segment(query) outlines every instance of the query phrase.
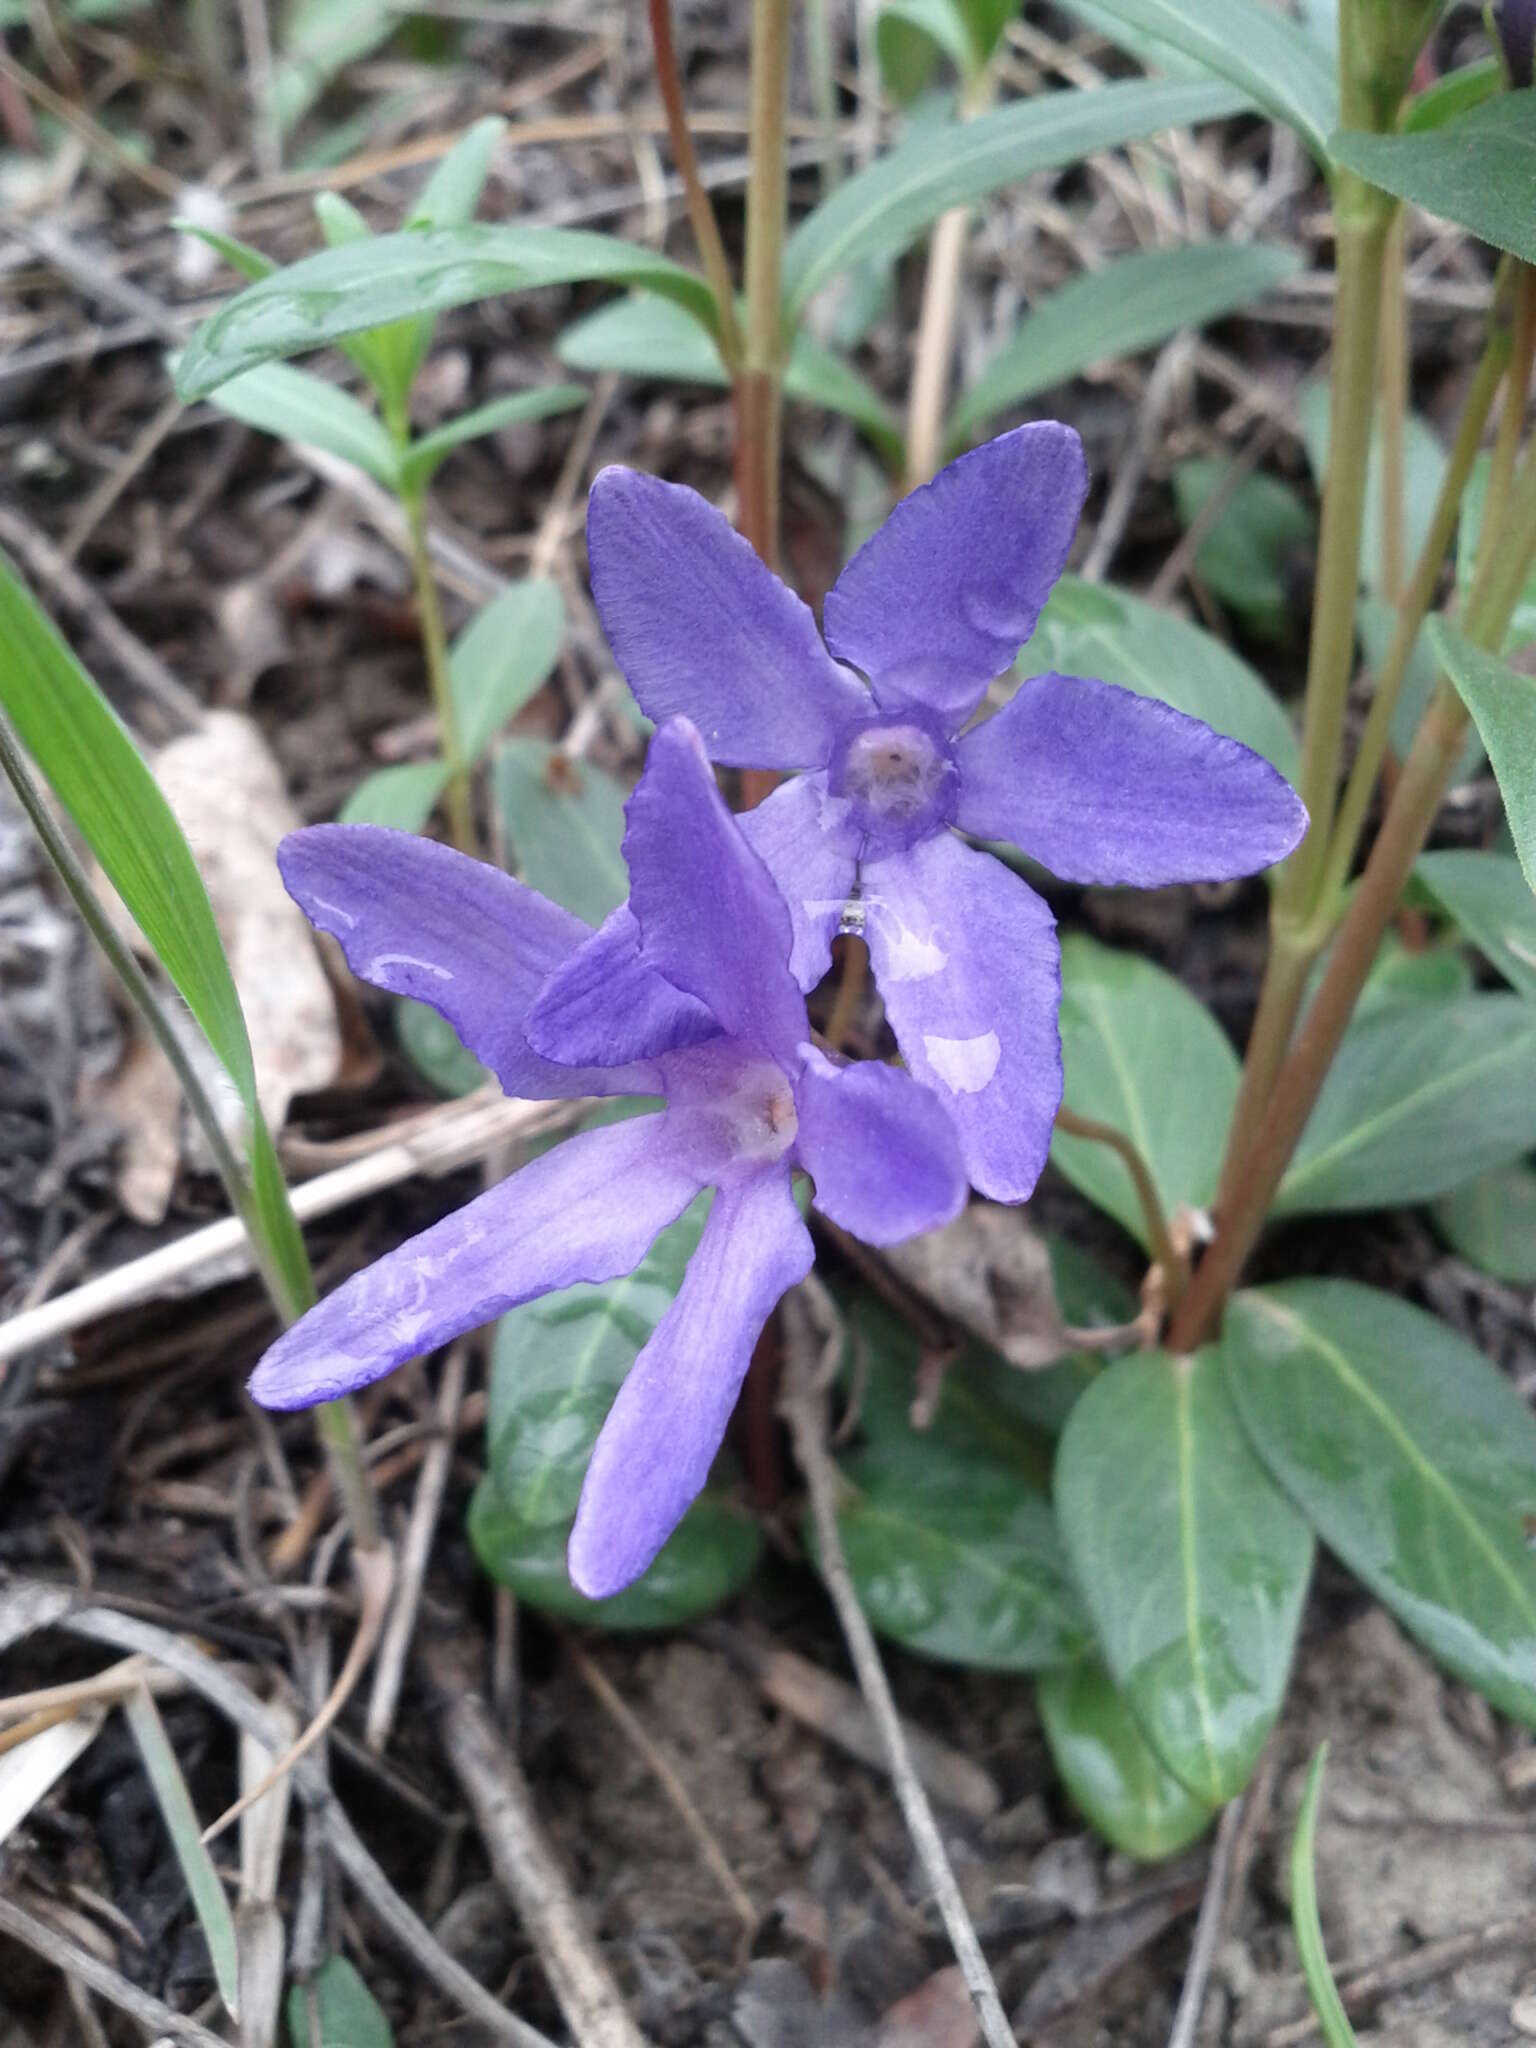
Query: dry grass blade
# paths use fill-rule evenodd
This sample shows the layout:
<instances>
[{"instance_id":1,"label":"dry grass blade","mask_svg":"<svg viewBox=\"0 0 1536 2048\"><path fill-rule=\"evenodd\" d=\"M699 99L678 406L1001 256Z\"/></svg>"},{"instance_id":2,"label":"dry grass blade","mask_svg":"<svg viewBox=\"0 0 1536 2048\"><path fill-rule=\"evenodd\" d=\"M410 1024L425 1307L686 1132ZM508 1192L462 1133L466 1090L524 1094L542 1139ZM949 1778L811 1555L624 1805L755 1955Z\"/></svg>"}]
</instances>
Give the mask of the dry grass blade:
<instances>
[{"instance_id":1,"label":"dry grass blade","mask_svg":"<svg viewBox=\"0 0 1536 2048\"><path fill-rule=\"evenodd\" d=\"M239 2021L239 1951L234 1922L221 1881L205 1845L185 1780L157 1709L147 1687L140 1686L123 1701L123 1711L136 1742L205 1938L221 1998L232 2019Z\"/></svg>"},{"instance_id":2,"label":"dry grass blade","mask_svg":"<svg viewBox=\"0 0 1536 2048\"><path fill-rule=\"evenodd\" d=\"M99 1705L90 1705L42 1729L0 1758L0 1846L94 1740L105 1720L106 1709Z\"/></svg>"}]
</instances>

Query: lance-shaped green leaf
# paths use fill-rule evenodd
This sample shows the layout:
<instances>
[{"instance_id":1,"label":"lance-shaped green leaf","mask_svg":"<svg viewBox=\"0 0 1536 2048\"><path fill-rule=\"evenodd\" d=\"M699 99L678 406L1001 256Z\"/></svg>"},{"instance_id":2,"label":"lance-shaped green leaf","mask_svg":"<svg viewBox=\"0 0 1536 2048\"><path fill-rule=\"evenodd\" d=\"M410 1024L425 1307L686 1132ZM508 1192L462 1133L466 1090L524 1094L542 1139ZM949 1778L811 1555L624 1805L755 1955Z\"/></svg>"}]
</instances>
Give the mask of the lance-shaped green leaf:
<instances>
[{"instance_id":1,"label":"lance-shaped green leaf","mask_svg":"<svg viewBox=\"0 0 1536 2048\"><path fill-rule=\"evenodd\" d=\"M972 78L986 59L976 48L959 0L885 0L874 19L874 48L883 83L896 100L905 106L927 87L941 52L964 81Z\"/></svg>"},{"instance_id":2,"label":"lance-shaped green leaf","mask_svg":"<svg viewBox=\"0 0 1536 2048\"><path fill-rule=\"evenodd\" d=\"M246 1024L204 883L180 827L125 727L5 558L0 555L0 701L29 752L115 889L224 1067L246 1112L255 1222L295 1301L313 1298L309 1265L260 1105Z\"/></svg>"},{"instance_id":3,"label":"lance-shaped green leaf","mask_svg":"<svg viewBox=\"0 0 1536 2048\"><path fill-rule=\"evenodd\" d=\"M1275 1214L1368 1209L1429 1200L1516 1158L1536 1145L1536 1007L1511 994L1475 994L1376 1011L1359 1020L1346 1036L1276 1198Z\"/></svg>"},{"instance_id":4,"label":"lance-shaped green leaf","mask_svg":"<svg viewBox=\"0 0 1536 2048\"><path fill-rule=\"evenodd\" d=\"M1066 1107L1083 1117L1113 1126L1136 1145L1168 1217L1184 1206L1206 1208L1214 1198L1238 1077L1238 1059L1211 1014L1172 975L1144 960L1073 935L1062 946L1063 994L1060 1015ZM1146 1226L1132 1180L1119 1154L1108 1146L1057 1130L1050 1159L1081 1191L1145 1244Z\"/></svg>"},{"instance_id":5,"label":"lance-shaped green leaf","mask_svg":"<svg viewBox=\"0 0 1536 2048\"><path fill-rule=\"evenodd\" d=\"M396 449L381 421L348 392L292 365L274 362L261 365L231 380L209 395L209 401L220 411L260 431L297 444L314 447L344 459L392 490L397 489L401 472Z\"/></svg>"},{"instance_id":6,"label":"lance-shaped green leaf","mask_svg":"<svg viewBox=\"0 0 1536 2048\"><path fill-rule=\"evenodd\" d=\"M1308 1279L1238 1294L1226 1310L1221 1349L1226 1380L1258 1453L1325 1542L1440 1661L1516 1720L1536 1728L1536 1561L1528 1535L1536 1508L1536 1419L1510 1382L1481 1353L1433 1316L1380 1291L1342 1280Z\"/></svg>"},{"instance_id":7,"label":"lance-shaped green leaf","mask_svg":"<svg viewBox=\"0 0 1536 2048\"><path fill-rule=\"evenodd\" d=\"M621 850L624 828L624 794L613 778L586 761L574 761L547 741L513 739L500 743L492 765L495 799L514 852L518 875L531 886L596 927L628 894L628 877Z\"/></svg>"},{"instance_id":8,"label":"lance-shaped green leaf","mask_svg":"<svg viewBox=\"0 0 1536 2048\"><path fill-rule=\"evenodd\" d=\"M595 310L566 329L557 344L557 355L567 367L593 374L612 373L727 388L731 380L714 340L697 322L668 301L642 293ZM899 462L904 447L901 427L881 397L846 360L801 329L793 338L784 378L785 396L805 404L826 408L855 420L887 460Z\"/></svg>"},{"instance_id":9,"label":"lance-shaped green leaf","mask_svg":"<svg viewBox=\"0 0 1536 2048\"><path fill-rule=\"evenodd\" d=\"M1333 159L1373 184L1529 263L1536 263L1536 90L1495 94L1428 132L1396 135L1341 131L1329 138Z\"/></svg>"},{"instance_id":10,"label":"lance-shaped green leaf","mask_svg":"<svg viewBox=\"0 0 1536 2048\"><path fill-rule=\"evenodd\" d=\"M1329 161L1329 137L1340 119L1336 70L1324 48L1301 25L1264 0L1095 0L1095 11L1165 43L1194 60L1214 76L1235 85L1275 119L1293 128L1325 169Z\"/></svg>"},{"instance_id":11,"label":"lance-shaped green leaf","mask_svg":"<svg viewBox=\"0 0 1536 2048\"><path fill-rule=\"evenodd\" d=\"M875 1629L910 1649L951 1662L998 1670L1032 1670L1070 1662L1084 1653L1090 1640L1046 1494L1050 1447L1045 1437L1020 1417L1013 1388L1026 1378L980 1346L969 1346L948 1368L933 1423L918 1431L909 1419L922 1359L922 1344L912 1329L881 1304L861 1296L849 1313L848 1328L861 1385L857 1447L839 1462L848 1491L837 1518L856 1592Z\"/></svg>"},{"instance_id":12,"label":"lance-shaped green leaf","mask_svg":"<svg viewBox=\"0 0 1536 2048\"><path fill-rule=\"evenodd\" d=\"M854 263L902 250L948 209L976 201L1031 174L1171 128L1220 117L1243 107L1245 95L1215 84L1133 80L1084 91L1053 92L913 136L841 184L790 236L784 256L783 287L788 317L796 320L815 291Z\"/></svg>"},{"instance_id":13,"label":"lance-shaped green leaf","mask_svg":"<svg viewBox=\"0 0 1536 2048\"><path fill-rule=\"evenodd\" d=\"M1220 513L1199 544L1194 565L1197 576L1257 633L1276 640L1293 633L1297 610L1293 595L1297 565L1309 562L1315 539L1315 520L1310 506L1291 484L1268 474L1238 474L1236 464L1217 456L1193 457L1178 463L1172 476L1178 518L1191 528L1218 491L1222 496Z\"/></svg>"},{"instance_id":14,"label":"lance-shaped green leaf","mask_svg":"<svg viewBox=\"0 0 1536 2048\"><path fill-rule=\"evenodd\" d=\"M1509 855L1461 849L1438 851L1421 856L1414 873L1468 939L1515 989L1528 996L1536 996L1536 899L1518 861Z\"/></svg>"},{"instance_id":15,"label":"lance-shaped green leaf","mask_svg":"<svg viewBox=\"0 0 1536 2048\"><path fill-rule=\"evenodd\" d=\"M1427 538L1448 459L1431 426L1412 411L1403 420L1403 458L1402 535L1404 559L1411 565L1418 557ZM1383 580L1383 537L1385 521L1381 435L1372 434L1367 468L1360 557L1361 580L1366 589L1379 593ZM1320 492L1326 475L1330 437L1330 392L1326 379L1318 378L1305 385L1299 395L1297 409L1309 465Z\"/></svg>"},{"instance_id":16,"label":"lance-shaped green leaf","mask_svg":"<svg viewBox=\"0 0 1536 2048\"><path fill-rule=\"evenodd\" d=\"M1210 1347L1190 1357L1136 1354L1113 1365L1075 1405L1058 1448L1054 1487L1058 1517L1081 1593L1092 1617L1105 1663L1161 1762L1204 1801L1219 1805L1242 1789L1258 1758L1282 1701L1312 1560L1312 1540L1306 1525L1254 1456L1228 1395L1217 1353Z\"/></svg>"},{"instance_id":17,"label":"lance-shaped green leaf","mask_svg":"<svg viewBox=\"0 0 1536 2048\"><path fill-rule=\"evenodd\" d=\"M1474 462L1461 503L1457 534L1456 584L1458 596L1464 600L1474 581L1492 462L1491 454L1484 452ZM1533 565L1514 607L1503 651L1511 653L1536 641L1536 565Z\"/></svg>"},{"instance_id":18,"label":"lance-shaped green leaf","mask_svg":"<svg viewBox=\"0 0 1536 2048\"><path fill-rule=\"evenodd\" d=\"M354 1966L342 1956L329 1957L307 1984L295 1982L290 1988L286 2005L286 2020L292 2048L393 2048L393 2035L388 2020Z\"/></svg>"},{"instance_id":19,"label":"lance-shaped green leaf","mask_svg":"<svg viewBox=\"0 0 1536 2048\"><path fill-rule=\"evenodd\" d=\"M1536 1287L1536 1170L1522 1161L1471 1182L1435 1204L1431 1213L1436 1228L1454 1251L1478 1269L1515 1287Z\"/></svg>"},{"instance_id":20,"label":"lance-shaped green leaf","mask_svg":"<svg viewBox=\"0 0 1536 2048\"><path fill-rule=\"evenodd\" d=\"M1319 1745L1310 1768L1292 1843L1290 1862L1292 1921L1298 1951L1315 2013L1327 2048L1357 2048L1357 2042L1329 1966L1318 1909L1315 1866L1315 1837L1328 1749L1327 1741Z\"/></svg>"},{"instance_id":21,"label":"lance-shaped green leaf","mask_svg":"<svg viewBox=\"0 0 1536 2048\"><path fill-rule=\"evenodd\" d=\"M424 828L448 781L447 764L439 760L393 764L370 774L350 793L338 812L338 822L374 824L401 831L419 832Z\"/></svg>"},{"instance_id":22,"label":"lance-shaped green leaf","mask_svg":"<svg viewBox=\"0 0 1536 2048\"><path fill-rule=\"evenodd\" d=\"M1300 268L1300 257L1291 250L1260 244L1209 243L1139 252L1110 260L1102 269L1077 276L1036 302L953 411L946 433L955 446L998 414L1100 363L1155 347L1180 330L1210 322L1261 296Z\"/></svg>"},{"instance_id":23,"label":"lance-shaped green leaf","mask_svg":"<svg viewBox=\"0 0 1536 2048\"><path fill-rule=\"evenodd\" d=\"M385 0L298 0L283 13L281 39L272 73L269 102L273 118L284 132L293 127L323 93L328 83L349 65L375 50L403 25L399 12Z\"/></svg>"},{"instance_id":24,"label":"lance-shaped green leaf","mask_svg":"<svg viewBox=\"0 0 1536 2048\"><path fill-rule=\"evenodd\" d=\"M445 458L455 449L475 439L518 424L534 421L584 405L589 395L584 387L565 384L500 397L457 417L412 442L402 454L399 464L401 484L406 492L419 492L428 484Z\"/></svg>"},{"instance_id":25,"label":"lance-shaped green leaf","mask_svg":"<svg viewBox=\"0 0 1536 2048\"><path fill-rule=\"evenodd\" d=\"M1055 1765L1075 1806L1114 1847L1140 1860L1157 1861L1175 1854L1207 1830L1216 1810L1167 1771L1147 1744L1124 1696L1096 1658L1089 1658L1069 1668L1042 1674L1036 1683L1036 1698L1043 1728Z\"/></svg>"},{"instance_id":26,"label":"lance-shaped green leaf","mask_svg":"<svg viewBox=\"0 0 1536 2048\"><path fill-rule=\"evenodd\" d=\"M1016 670L1023 677L1050 671L1104 680L1161 700L1260 753L1293 781L1299 766L1299 744L1287 713L1257 673L1208 631L1123 591L1067 575L1058 580L1031 640L1017 657Z\"/></svg>"},{"instance_id":27,"label":"lance-shaped green leaf","mask_svg":"<svg viewBox=\"0 0 1536 2048\"><path fill-rule=\"evenodd\" d=\"M1536 677L1519 673L1502 659L1479 648L1450 620L1437 616L1426 629L1435 651L1475 722L1499 786L1519 860L1531 889L1536 889L1536 729Z\"/></svg>"},{"instance_id":28,"label":"lance-shaped green leaf","mask_svg":"<svg viewBox=\"0 0 1536 2048\"><path fill-rule=\"evenodd\" d=\"M179 360L177 384L183 398L202 397L229 378L262 362L310 351L371 327L516 291L581 281L641 286L674 300L712 332L715 326L714 299L707 284L697 275L635 244L591 232L473 223L429 230L409 229L318 252L255 283L232 299L195 332Z\"/></svg>"}]
</instances>

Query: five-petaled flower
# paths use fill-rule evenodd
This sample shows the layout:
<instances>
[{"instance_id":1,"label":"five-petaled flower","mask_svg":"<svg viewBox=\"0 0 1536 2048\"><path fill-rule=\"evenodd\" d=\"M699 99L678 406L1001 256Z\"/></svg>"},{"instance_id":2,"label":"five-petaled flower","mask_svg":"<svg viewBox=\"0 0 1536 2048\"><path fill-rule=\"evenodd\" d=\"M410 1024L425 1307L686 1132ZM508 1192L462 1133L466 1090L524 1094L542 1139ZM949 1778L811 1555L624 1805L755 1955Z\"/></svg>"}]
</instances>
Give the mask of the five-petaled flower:
<instances>
[{"instance_id":1,"label":"five-petaled flower","mask_svg":"<svg viewBox=\"0 0 1536 2048\"><path fill-rule=\"evenodd\" d=\"M285 883L314 924L338 938L355 973L378 986L432 1004L513 1095L536 1099L622 1094L663 1095L665 1110L576 1135L346 1282L283 1335L257 1364L250 1391L266 1407L297 1408L356 1389L504 1311L559 1287L624 1275L705 1187L716 1193L682 1288L626 1378L592 1456L569 1548L572 1581L593 1598L615 1593L645 1570L708 1476L758 1333L775 1302L810 1270L813 1246L791 1190L795 1166L812 1176L816 1205L853 1234L881 1245L949 1222L965 1201L966 1179L951 1124L937 1100L908 1074L875 1062L840 1066L815 1047L790 965L793 932L785 904L723 803L696 733L680 718L659 730L626 814L631 898L597 933L503 873L422 838L368 826L319 826L290 835L279 854Z\"/></svg>"},{"instance_id":2,"label":"five-petaled flower","mask_svg":"<svg viewBox=\"0 0 1536 2048\"><path fill-rule=\"evenodd\" d=\"M690 717L720 764L805 771L740 822L788 902L794 925L793 968L803 990L823 977L837 931L863 928L890 1023L909 1069L935 1090L954 1118L970 1178L981 1193L1012 1202L1029 1195L1044 1162L1061 1093L1058 953L1052 915L1037 893L992 856L967 847L952 827L985 841L1011 841L1067 881L1148 886L1251 874L1288 854L1306 830L1306 812L1286 781L1260 756L1161 702L1101 681L1046 674L1025 680L997 714L963 731L990 683L1013 663L1064 564L1087 487L1080 440L1065 425L1026 425L962 456L905 500L848 564L825 602L825 646L810 612L701 496L646 475L610 467L594 482L587 531L594 593L608 639L641 707L651 718Z\"/></svg>"}]
</instances>

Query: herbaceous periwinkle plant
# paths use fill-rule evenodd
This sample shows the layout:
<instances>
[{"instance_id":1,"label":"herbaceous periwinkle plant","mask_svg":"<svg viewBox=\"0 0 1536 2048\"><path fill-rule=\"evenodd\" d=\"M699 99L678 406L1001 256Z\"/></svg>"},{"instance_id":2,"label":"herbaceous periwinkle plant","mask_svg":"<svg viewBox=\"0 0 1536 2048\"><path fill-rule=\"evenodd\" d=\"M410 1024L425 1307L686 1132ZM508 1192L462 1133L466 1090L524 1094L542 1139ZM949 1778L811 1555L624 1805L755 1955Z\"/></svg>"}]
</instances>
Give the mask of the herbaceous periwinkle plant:
<instances>
[{"instance_id":1,"label":"herbaceous periwinkle plant","mask_svg":"<svg viewBox=\"0 0 1536 2048\"><path fill-rule=\"evenodd\" d=\"M613 313L684 373L734 389L738 538L704 502L657 479L608 470L590 503L592 585L615 656L658 731L628 814L627 899L580 926L506 876L416 837L320 827L284 855L294 893L369 980L435 1004L508 1088L553 1096L664 1096L665 1109L583 1132L330 1296L267 1354L257 1393L286 1406L357 1384L495 1315L491 1472L472 1515L480 1553L532 1598L572 1611L565 1540L577 1584L604 1596L658 1562L597 1618L666 1621L722 1597L751 1569L755 1537L732 1494L704 1483L756 1331L810 1259L791 1176L802 1171L824 1216L876 1244L943 1222L969 1184L1019 1202L1050 1157L1152 1254L1138 1348L1097 1372L1080 1358L1029 1384L974 1354L926 1435L908 1426L903 1371L918 1347L884 1310L848 1295L849 1352L869 1367L841 1525L861 1599L879 1628L927 1652L1038 1673L1046 1727L1067 1782L1105 1832L1142 1855L1187 1841L1250 1774L1280 1707L1317 1535L1447 1664L1514 1718L1536 1727L1536 1564L1527 1545L1536 1426L1505 1378L1436 1317L1345 1279L1238 1284L1270 1219L1423 1202L1466 1253L1536 1282L1536 1255L1492 1226L1531 1194L1536 1125L1536 713L1526 651L1536 639L1536 466L1525 424L1536 337L1530 8L1495 8L1496 60L1415 87L1437 0L1341 0L1333 47L1264 0L1098 0L1098 13L1181 55L1184 75L1049 93L918 126L785 232L783 122L790 8L757 0L744 301L690 150L665 7L651 7L661 82L705 275L615 238L452 220L338 246L254 282L189 342L177 375L197 395L294 353L500 292L586 279L635 289ZM1257 677L1207 636L1115 590L1060 581L1084 489L1075 437L1049 424L1002 432L897 505L814 620L774 573L781 400L842 410L897 472L923 471L880 398L807 324L815 295L854 265L877 265L1000 184L1177 125L1255 109L1295 130L1328 185L1337 289L1316 592L1299 740ZM1063 880L1145 885L1276 870L1268 966L1243 1064L1199 1002L1148 962L1069 934L1060 953L1043 895L1006 865L1022 854ZM1450 218L1497 252L1482 352L1423 506L1409 503L1400 244L1405 204ZM1111 355L1234 303L1176 250L1120 293L1083 288ZM906 1073L818 1044L803 996L862 934ZM1426 851L1475 725L1502 791L1514 851ZM949 419L951 447L1032 388L1011 339ZM1463 930L1510 989L1474 988L1459 950L1405 945L1392 929L1405 902ZM1107 1283L1058 1246L1054 1270L1072 1322L1132 1320ZM997 9L951 0L953 49L994 47ZM759 807L731 823L703 761L741 768ZM1377 649L1358 735L1345 714L1363 639ZM1059 377L1090 359L1063 346L1041 307L1030 316ZM1361 597L1368 519L1376 523L1370 597L1391 607L1379 638ZM1260 290L1284 268L1231 250L1232 271Z\"/></svg>"}]
</instances>

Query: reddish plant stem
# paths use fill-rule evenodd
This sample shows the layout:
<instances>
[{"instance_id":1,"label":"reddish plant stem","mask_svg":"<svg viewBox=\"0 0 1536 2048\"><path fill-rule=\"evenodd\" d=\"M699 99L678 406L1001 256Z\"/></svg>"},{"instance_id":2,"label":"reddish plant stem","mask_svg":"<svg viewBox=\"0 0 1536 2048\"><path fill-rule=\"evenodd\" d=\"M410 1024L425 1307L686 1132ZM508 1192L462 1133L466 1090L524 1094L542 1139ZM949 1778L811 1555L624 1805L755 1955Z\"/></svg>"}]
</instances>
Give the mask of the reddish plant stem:
<instances>
[{"instance_id":1,"label":"reddish plant stem","mask_svg":"<svg viewBox=\"0 0 1536 2048\"><path fill-rule=\"evenodd\" d=\"M648 14L658 88L661 96L671 150L681 178L694 241L717 304L720 352L727 369L734 372L741 362L742 342L736 317L734 284L714 209L703 180L687 119L672 32L670 0L648 0Z\"/></svg>"}]
</instances>

